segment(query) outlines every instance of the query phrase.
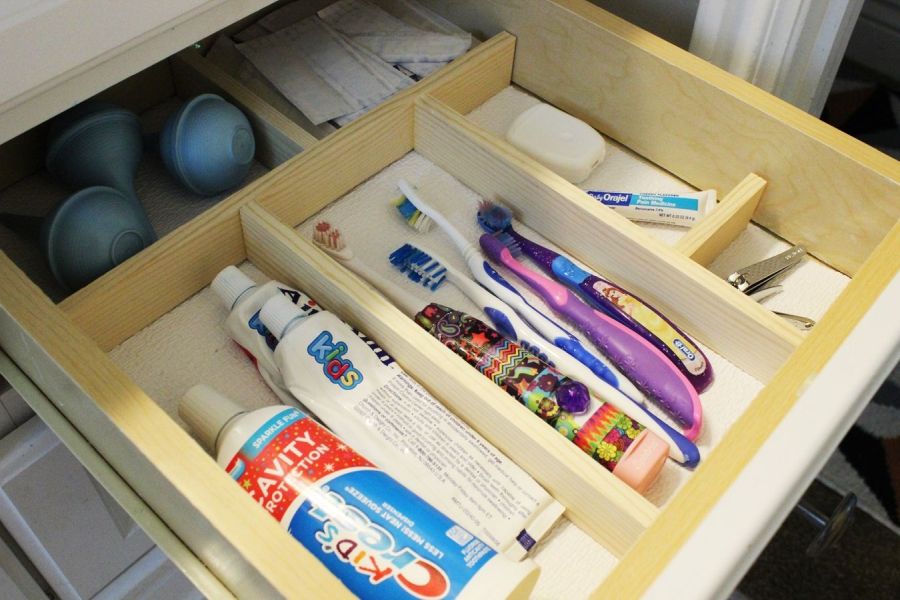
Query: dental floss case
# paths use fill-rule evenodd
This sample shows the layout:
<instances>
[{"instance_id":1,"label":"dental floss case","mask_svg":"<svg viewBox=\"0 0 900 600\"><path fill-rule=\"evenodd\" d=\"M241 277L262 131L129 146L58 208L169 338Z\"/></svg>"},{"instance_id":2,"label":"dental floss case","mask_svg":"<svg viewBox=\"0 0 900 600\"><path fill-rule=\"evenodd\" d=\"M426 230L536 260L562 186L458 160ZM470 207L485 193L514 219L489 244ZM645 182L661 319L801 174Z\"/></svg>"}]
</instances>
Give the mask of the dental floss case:
<instances>
[{"instance_id":1,"label":"dental floss case","mask_svg":"<svg viewBox=\"0 0 900 600\"><path fill-rule=\"evenodd\" d=\"M516 147L569 181L576 184L586 179L605 157L606 145L602 136L586 123L548 104L541 103L525 111L516 118L506 133L507 140Z\"/></svg>"}]
</instances>

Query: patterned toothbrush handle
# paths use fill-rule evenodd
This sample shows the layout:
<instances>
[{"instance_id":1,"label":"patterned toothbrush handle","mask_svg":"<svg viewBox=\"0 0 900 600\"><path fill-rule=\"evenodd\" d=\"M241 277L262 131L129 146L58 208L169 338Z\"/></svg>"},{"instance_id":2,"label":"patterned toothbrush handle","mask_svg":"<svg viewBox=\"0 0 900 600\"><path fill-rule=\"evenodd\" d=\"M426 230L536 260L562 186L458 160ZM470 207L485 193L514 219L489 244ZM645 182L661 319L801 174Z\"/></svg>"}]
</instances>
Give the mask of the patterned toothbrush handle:
<instances>
[{"instance_id":1,"label":"patterned toothbrush handle","mask_svg":"<svg viewBox=\"0 0 900 600\"><path fill-rule=\"evenodd\" d=\"M609 317L578 301L567 304L562 310L580 326L591 341L634 382L636 386L656 401L682 424L686 426L685 436L692 440L698 436L702 418L699 399L694 388L681 373L662 353L631 330Z\"/></svg>"},{"instance_id":2,"label":"patterned toothbrush handle","mask_svg":"<svg viewBox=\"0 0 900 600\"><path fill-rule=\"evenodd\" d=\"M574 382L474 317L432 302L417 314L414 320L433 336L554 428L610 471L614 470L630 445L645 428L607 403L602 403L582 424L565 410L560 395L560 389Z\"/></svg>"},{"instance_id":3,"label":"patterned toothbrush handle","mask_svg":"<svg viewBox=\"0 0 900 600\"><path fill-rule=\"evenodd\" d=\"M544 361L553 366L556 362L552 357L558 354L548 345L548 341L541 337L504 303L494 295L465 277L451 276L450 280L474 302L479 305L498 331L507 338L515 342Z\"/></svg>"},{"instance_id":4,"label":"patterned toothbrush handle","mask_svg":"<svg viewBox=\"0 0 900 600\"><path fill-rule=\"evenodd\" d=\"M649 428L670 445L670 456L688 468L694 467L701 459L697 447L678 431L657 417L639 402L634 401L644 396L631 397L622 390L616 389L606 392L587 384L596 397L609 401L618 409L633 418L638 418L649 424ZM619 380L628 381L611 372L607 365L581 344L577 338L556 336L550 341L566 354L560 357L551 347L543 346L554 360L546 362L554 364L558 370L586 383L590 381L590 375L600 378L615 389L620 385ZM511 299L525 302L514 288L486 262L481 262L485 273L495 282L514 295ZM487 293L484 289L463 278L466 294L476 302L487 305L487 300L493 297L492 293L482 300L482 295ZM496 328L510 339L516 339L504 331L506 314L493 315L490 308L484 308L485 313L490 317ZM527 324L519 320L522 325L515 330L534 333ZM535 354L541 355L526 344L519 333L519 343ZM617 399L606 399L606 393L617 393L621 396ZM577 372L579 367L589 370L581 375L574 375L570 370ZM624 401L627 409L620 403Z\"/></svg>"},{"instance_id":5,"label":"patterned toothbrush handle","mask_svg":"<svg viewBox=\"0 0 900 600\"><path fill-rule=\"evenodd\" d=\"M624 325L634 330L668 357L686 377L698 392L704 391L713 381L713 371L706 357L691 339L655 309L638 298L608 281L591 274L587 275L577 287L593 306L601 310Z\"/></svg>"},{"instance_id":6,"label":"patterned toothbrush handle","mask_svg":"<svg viewBox=\"0 0 900 600\"><path fill-rule=\"evenodd\" d=\"M671 362L647 341L609 317L587 306L564 286L525 266L514 257L502 242L487 233L478 240L486 253L499 261L527 283L556 311L572 319L612 362L642 391L654 399L688 429L683 434L692 441L699 433L702 421L702 413L698 396L693 387Z\"/></svg>"},{"instance_id":7,"label":"patterned toothbrush handle","mask_svg":"<svg viewBox=\"0 0 900 600\"><path fill-rule=\"evenodd\" d=\"M567 257L532 241L509 228L506 233L513 238L522 251L547 273L552 275L584 297L592 305L633 330L658 349L677 366L699 393L709 386L713 378L712 368L708 360L696 344L661 313L639 298L611 283L581 268Z\"/></svg>"}]
</instances>

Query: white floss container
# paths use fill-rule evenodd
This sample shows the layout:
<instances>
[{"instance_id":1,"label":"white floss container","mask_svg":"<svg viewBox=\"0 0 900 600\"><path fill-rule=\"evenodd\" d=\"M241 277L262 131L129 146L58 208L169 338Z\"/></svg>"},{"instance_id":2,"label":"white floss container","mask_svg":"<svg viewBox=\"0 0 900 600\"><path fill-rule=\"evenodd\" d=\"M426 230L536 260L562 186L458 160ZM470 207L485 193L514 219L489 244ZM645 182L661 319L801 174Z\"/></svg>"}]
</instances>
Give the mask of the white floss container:
<instances>
[{"instance_id":1,"label":"white floss container","mask_svg":"<svg viewBox=\"0 0 900 600\"><path fill-rule=\"evenodd\" d=\"M606 152L606 145L602 136L586 123L546 103L541 103L530 108L517 117L506 133L507 140L516 147L569 181L576 184L586 179L603 160Z\"/></svg>"}]
</instances>

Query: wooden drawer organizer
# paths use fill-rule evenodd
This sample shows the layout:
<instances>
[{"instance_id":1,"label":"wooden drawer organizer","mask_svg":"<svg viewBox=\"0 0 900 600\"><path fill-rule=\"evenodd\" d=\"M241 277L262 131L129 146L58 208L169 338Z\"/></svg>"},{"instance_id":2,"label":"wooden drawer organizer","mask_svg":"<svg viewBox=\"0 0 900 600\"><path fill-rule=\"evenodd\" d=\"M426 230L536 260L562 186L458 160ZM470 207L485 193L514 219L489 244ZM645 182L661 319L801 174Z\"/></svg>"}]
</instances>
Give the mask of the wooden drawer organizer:
<instances>
[{"instance_id":1,"label":"wooden drawer organizer","mask_svg":"<svg viewBox=\"0 0 900 600\"><path fill-rule=\"evenodd\" d=\"M270 276L291 282L376 339L433 394L528 471L566 506L568 518L621 560L594 594L633 597L645 590L760 447L810 379L820 369L900 267L900 227L896 226L898 166L888 158L583 2L460 2L446 15L470 30L491 33L504 27L518 34L498 33L460 59L294 157L56 306L7 257L0 257L0 338L3 349L144 501L232 593L240 596L345 597L348 591L246 496L166 413L111 360L107 353L208 285L220 268L248 259ZM292 228L414 149L483 197L503 196L522 221L588 265L647 298L708 347L767 385L662 512L621 483L440 345L373 290L296 234ZM729 190L717 212L672 249L652 239L638 227L588 200L582 192L462 117L508 86L511 81L562 107L694 185ZM806 242L818 255L854 278L805 341L795 330L706 270L705 265L743 229L752 214L788 238ZM838 241L817 237L823 225L838 225L839 212L820 219L777 222L792 209L779 204L797 188L823 198L840 185L863 199L851 209L878 222L879 230L845 237L860 243L838 259ZM228 90L254 117L257 134L292 153L310 141L295 125L193 56L173 61L175 80L181 67L198 71L210 86ZM800 152L789 175L754 135L762 129L786 151ZM198 575L194 582L210 595L223 592L216 583ZM578 62L592 52L607 59L603 66ZM671 83L666 103L651 90ZM718 149L698 139L713 130ZM821 182L825 160L835 175ZM640 97L639 111L626 113ZM697 106L711 106L698 118Z\"/></svg>"}]
</instances>

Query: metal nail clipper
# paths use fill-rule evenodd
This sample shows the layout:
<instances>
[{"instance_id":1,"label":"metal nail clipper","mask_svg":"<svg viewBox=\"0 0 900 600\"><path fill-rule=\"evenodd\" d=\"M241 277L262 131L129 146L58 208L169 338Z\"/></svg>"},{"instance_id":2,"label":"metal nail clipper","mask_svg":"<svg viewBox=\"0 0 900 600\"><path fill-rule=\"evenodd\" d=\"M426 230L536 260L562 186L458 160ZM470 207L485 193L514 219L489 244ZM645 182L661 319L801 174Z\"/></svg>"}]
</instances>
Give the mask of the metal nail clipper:
<instances>
[{"instance_id":1,"label":"metal nail clipper","mask_svg":"<svg viewBox=\"0 0 900 600\"><path fill-rule=\"evenodd\" d=\"M727 281L735 288L758 301L762 300L780 292L783 288L778 283L786 276L789 271L801 262L806 253L805 249L801 246L795 246L778 255L750 265L736 271L727 277ZM790 321L798 328L804 330L811 329L815 324L814 320L798 315L773 311L778 315Z\"/></svg>"}]
</instances>

